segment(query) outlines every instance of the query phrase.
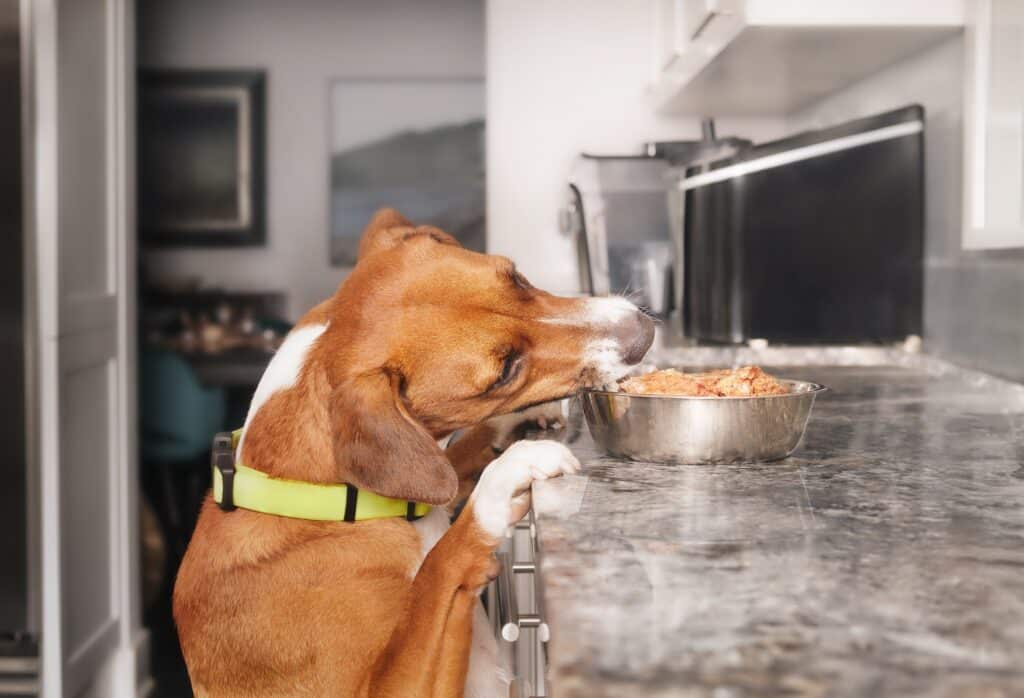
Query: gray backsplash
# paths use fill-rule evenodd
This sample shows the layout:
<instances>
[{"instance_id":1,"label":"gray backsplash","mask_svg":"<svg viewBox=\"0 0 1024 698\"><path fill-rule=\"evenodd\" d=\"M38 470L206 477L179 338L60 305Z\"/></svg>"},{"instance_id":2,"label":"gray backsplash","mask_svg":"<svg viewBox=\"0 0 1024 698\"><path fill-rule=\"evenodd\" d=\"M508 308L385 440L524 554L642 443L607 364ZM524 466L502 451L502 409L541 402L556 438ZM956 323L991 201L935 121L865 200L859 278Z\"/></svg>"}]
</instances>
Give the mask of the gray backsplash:
<instances>
[{"instance_id":1,"label":"gray backsplash","mask_svg":"<svg viewBox=\"0 0 1024 698\"><path fill-rule=\"evenodd\" d=\"M958 363L1024 382L1024 251L1012 250L1001 253L961 253L950 259L931 259L926 269L925 294L925 337L928 350Z\"/></svg>"}]
</instances>

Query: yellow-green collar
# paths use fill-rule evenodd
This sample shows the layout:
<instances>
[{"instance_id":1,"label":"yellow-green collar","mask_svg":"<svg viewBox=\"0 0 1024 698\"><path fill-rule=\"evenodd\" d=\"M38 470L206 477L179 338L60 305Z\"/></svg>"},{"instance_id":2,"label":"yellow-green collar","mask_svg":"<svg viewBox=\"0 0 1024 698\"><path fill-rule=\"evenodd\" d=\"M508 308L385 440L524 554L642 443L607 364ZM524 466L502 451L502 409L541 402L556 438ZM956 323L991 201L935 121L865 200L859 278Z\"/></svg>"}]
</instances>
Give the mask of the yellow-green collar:
<instances>
[{"instance_id":1,"label":"yellow-green collar","mask_svg":"<svg viewBox=\"0 0 1024 698\"><path fill-rule=\"evenodd\" d=\"M226 511L241 508L279 516L320 521L356 521L372 519L401 517L412 520L422 517L431 510L431 505L389 498L345 484L319 484L271 477L264 473L235 462L234 453L241 435L241 429L231 433L221 433L215 436L212 455L213 471L213 499Z\"/></svg>"}]
</instances>

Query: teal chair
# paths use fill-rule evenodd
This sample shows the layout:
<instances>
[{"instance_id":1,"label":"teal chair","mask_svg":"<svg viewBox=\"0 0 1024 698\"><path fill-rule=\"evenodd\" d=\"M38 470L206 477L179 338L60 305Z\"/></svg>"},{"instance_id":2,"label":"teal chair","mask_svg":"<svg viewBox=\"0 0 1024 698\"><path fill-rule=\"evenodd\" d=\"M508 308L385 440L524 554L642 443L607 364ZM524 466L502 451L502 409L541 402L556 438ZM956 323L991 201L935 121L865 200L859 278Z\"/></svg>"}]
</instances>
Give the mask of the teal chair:
<instances>
[{"instance_id":1,"label":"teal chair","mask_svg":"<svg viewBox=\"0 0 1024 698\"><path fill-rule=\"evenodd\" d=\"M189 363L176 352L146 348L141 352L140 369L140 398L141 452L143 467L157 470L155 486L165 509L163 513L171 544L177 554L183 554L191 533L192 518L198 510L207 476L207 459L213 436L224 429L226 401L223 389L209 388L201 384ZM181 502L175 480L186 481L187 501Z\"/></svg>"}]
</instances>

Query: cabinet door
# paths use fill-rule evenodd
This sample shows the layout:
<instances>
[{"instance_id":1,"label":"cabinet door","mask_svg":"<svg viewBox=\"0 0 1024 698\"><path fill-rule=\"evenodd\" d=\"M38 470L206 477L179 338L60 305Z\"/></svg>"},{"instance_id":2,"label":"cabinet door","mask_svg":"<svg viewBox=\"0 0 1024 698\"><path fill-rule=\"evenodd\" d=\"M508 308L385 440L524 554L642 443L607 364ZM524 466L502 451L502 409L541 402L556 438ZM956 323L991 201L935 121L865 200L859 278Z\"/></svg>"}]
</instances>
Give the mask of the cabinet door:
<instances>
[{"instance_id":1,"label":"cabinet door","mask_svg":"<svg viewBox=\"0 0 1024 698\"><path fill-rule=\"evenodd\" d=\"M132 308L134 257L128 233L128 155L132 67L129 0L37 0L29 5L32 40L32 204L35 296L38 318L38 417L42 555L42 694L44 698L115 697L135 695L134 624L138 619L137 596L136 478L131 446Z\"/></svg>"},{"instance_id":2,"label":"cabinet door","mask_svg":"<svg viewBox=\"0 0 1024 698\"><path fill-rule=\"evenodd\" d=\"M984 249L1024 247L1024 88L1024 4L1018 0L979 0L972 23L968 28L965 125L964 211L965 215L963 246L968 249Z\"/></svg>"},{"instance_id":3,"label":"cabinet door","mask_svg":"<svg viewBox=\"0 0 1024 698\"><path fill-rule=\"evenodd\" d=\"M655 64L656 72L679 70L688 51L692 51L694 42L698 40L716 17L727 10L721 0L656 0L655 31L657 54Z\"/></svg>"},{"instance_id":4,"label":"cabinet door","mask_svg":"<svg viewBox=\"0 0 1024 698\"><path fill-rule=\"evenodd\" d=\"M685 43L680 8L681 0L657 0L655 6L654 24L655 46L655 76L665 70L670 70L680 54L685 50Z\"/></svg>"},{"instance_id":5,"label":"cabinet door","mask_svg":"<svg viewBox=\"0 0 1024 698\"><path fill-rule=\"evenodd\" d=\"M720 3L716 0L679 0L681 16L681 30L686 41L691 41L698 37L719 10L718 6Z\"/></svg>"},{"instance_id":6,"label":"cabinet door","mask_svg":"<svg viewBox=\"0 0 1024 698\"><path fill-rule=\"evenodd\" d=\"M656 0L654 14L654 44L655 49L654 72L650 93L656 103L668 95L673 94L695 76L723 50L744 28L744 0Z\"/></svg>"}]
</instances>

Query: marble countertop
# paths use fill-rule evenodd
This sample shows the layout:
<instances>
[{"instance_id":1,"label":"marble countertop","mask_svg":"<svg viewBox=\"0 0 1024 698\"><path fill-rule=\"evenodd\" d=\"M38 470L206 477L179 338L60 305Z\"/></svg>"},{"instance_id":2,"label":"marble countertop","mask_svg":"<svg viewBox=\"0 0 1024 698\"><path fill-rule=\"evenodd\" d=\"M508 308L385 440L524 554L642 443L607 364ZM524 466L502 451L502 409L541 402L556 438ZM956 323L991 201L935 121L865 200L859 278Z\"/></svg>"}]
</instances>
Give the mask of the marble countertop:
<instances>
[{"instance_id":1,"label":"marble countertop","mask_svg":"<svg viewBox=\"0 0 1024 698\"><path fill-rule=\"evenodd\" d=\"M599 454L586 429L569 429L567 439L584 464L584 474L535 484L534 503L549 626L549 695L557 697L766 696L993 696L1024 695L1024 388L922 357L888 354L889 365L791 366L768 368L778 375L821 382L834 389L817 400L803 446L791 458L769 465L670 466L622 461Z\"/></svg>"}]
</instances>

